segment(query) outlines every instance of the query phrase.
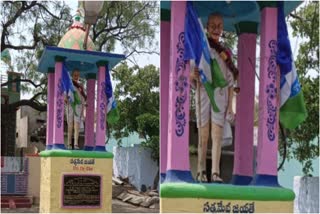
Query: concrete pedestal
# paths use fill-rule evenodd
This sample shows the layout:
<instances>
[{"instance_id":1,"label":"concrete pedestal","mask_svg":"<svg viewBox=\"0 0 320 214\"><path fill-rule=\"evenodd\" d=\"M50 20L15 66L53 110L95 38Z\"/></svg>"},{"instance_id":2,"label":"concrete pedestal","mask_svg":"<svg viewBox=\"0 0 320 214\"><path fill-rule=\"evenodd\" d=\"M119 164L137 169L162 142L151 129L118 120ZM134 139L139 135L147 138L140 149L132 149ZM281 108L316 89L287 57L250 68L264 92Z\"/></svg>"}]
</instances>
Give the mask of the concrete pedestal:
<instances>
[{"instance_id":1,"label":"concrete pedestal","mask_svg":"<svg viewBox=\"0 0 320 214\"><path fill-rule=\"evenodd\" d=\"M293 213L293 201L295 196L293 190L277 187L268 187L246 186L220 184L178 183L165 183L161 185L160 212L169 213L201 213L203 212L218 213L230 212L235 213Z\"/></svg>"},{"instance_id":2,"label":"concrete pedestal","mask_svg":"<svg viewBox=\"0 0 320 214\"><path fill-rule=\"evenodd\" d=\"M40 198L40 213L110 213L112 210L112 170L113 154L106 152L91 152L76 150L72 151L62 150L48 150L40 153L41 159L41 175Z\"/></svg>"}]
</instances>

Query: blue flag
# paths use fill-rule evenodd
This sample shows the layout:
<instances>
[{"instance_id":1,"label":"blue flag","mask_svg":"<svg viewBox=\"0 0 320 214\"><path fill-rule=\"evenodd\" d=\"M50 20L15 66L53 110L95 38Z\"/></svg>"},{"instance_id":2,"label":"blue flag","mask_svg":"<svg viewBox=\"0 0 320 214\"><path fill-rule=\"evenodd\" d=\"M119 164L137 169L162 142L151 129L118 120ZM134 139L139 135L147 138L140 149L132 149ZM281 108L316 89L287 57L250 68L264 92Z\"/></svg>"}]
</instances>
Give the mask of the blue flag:
<instances>
[{"instance_id":1,"label":"blue flag","mask_svg":"<svg viewBox=\"0 0 320 214\"><path fill-rule=\"evenodd\" d=\"M202 25L200 18L198 18L198 15L191 2L187 1L187 6L185 24L185 46L184 59L189 60L194 59L196 65L199 69L200 76L200 80L204 87L206 91L208 96L214 112L220 112L216 104L214 97L214 92L215 88L222 88L228 85L223 75L219 65L217 61L211 53L209 47L209 45L206 34Z\"/></svg>"},{"instance_id":2,"label":"blue flag","mask_svg":"<svg viewBox=\"0 0 320 214\"><path fill-rule=\"evenodd\" d=\"M117 109L117 105L116 100L115 100L113 95L111 78L110 73L108 66L107 64L106 66L106 70L105 85L106 83L105 91L107 99L107 120L109 124L113 124L117 122L118 121L120 117Z\"/></svg>"},{"instance_id":3,"label":"blue flag","mask_svg":"<svg viewBox=\"0 0 320 214\"><path fill-rule=\"evenodd\" d=\"M302 92L294 62L292 54L290 42L288 36L287 26L285 21L284 6L284 2L279 0L278 5L278 33L277 37L278 43L277 59L277 63L280 69L280 121L282 125L286 128L291 129L295 128L306 119L307 115L307 111L306 110Z\"/></svg>"},{"instance_id":4,"label":"blue flag","mask_svg":"<svg viewBox=\"0 0 320 214\"><path fill-rule=\"evenodd\" d=\"M63 64L62 71L62 82L63 90L68 99L70 103L74 102L74 98L73 93L75 90L69 73L65 65L66 64Z\"/></svg>"},{"instance_id":5,"label":"blue flag","mask_svg":"<svg viewBox=\"0 0 320 214\"><path fill-rule=\"evenodd\" d=\"M80 99L76 91L72 82L72 80L65 64L63 64L62 69L62 83L63 91L69 102L72 108L75 115L78 116L75 109L75 106L82 103L81 102Z\"/></svg>"}]
</instances>

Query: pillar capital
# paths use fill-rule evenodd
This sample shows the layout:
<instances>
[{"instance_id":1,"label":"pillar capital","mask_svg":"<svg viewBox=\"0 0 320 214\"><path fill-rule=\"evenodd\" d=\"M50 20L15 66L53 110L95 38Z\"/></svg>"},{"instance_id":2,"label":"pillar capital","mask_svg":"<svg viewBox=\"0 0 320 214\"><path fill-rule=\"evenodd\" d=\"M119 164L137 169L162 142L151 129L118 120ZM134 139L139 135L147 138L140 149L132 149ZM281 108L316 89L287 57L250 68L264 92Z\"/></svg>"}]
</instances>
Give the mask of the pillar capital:
<instances>
[{"instance_id":1,"label":"pillar capital","mask_svg":"<svg viewBox=\"0 0 320 214\"><path fill-rule=\"evenodd\" d=\"M171 17L171 13L170 10L165 9L161 9L161 21L170 21Z\"/></svg>"},{"instance_id":2,"label":"pillar capital","mask_svg":"<svg viewBox=\"0 0 320 214\"><path fill-rule=\"evenodd\" d=\"M108 65L108 61L99 61L96 63L98 67L101 66L103 66Z\"/></svg>"},{"instance_id":3,"label":"pillar capital","mask_svg":"<svg viewBox=\"0 0 320 214\"><path fill-rule=\"evenodd\" d=\"M55 68L53 67L49 67L48 70L47 74L48 73L54 73L55 72Z\"/></svg>"},{"instance_id":4,"label":"pillar capital","mask_svg":"<svg viewBox=\"0 0 320 214\"><path fill-rule=\"evenodd\" d=\"M258 24L257 22L253 22L248 21L244 22L240 22L236 24L235 23L235 28L237 32L237 34L238 36L243 33L247 33L258 34Z\"/></svg>"},{"instance_id":5,"label":"pillar capital","mask_svg":"<svg viewBox=\"0 0 320 214\"><path fill-rule=\"evenodd\" d=\"M86 77L87 81L89 79L96 79L96 74L94 73L88 73L87 75L86 73Z\"/></svg>"},{"instance_id":6,"label":"pillar capital","mask_svg":"<svg viewBox=\"0 0 320 214\"><path fill-rule=\"evenodd\" d=\"M260 10L262 10L267 7L272 8L277 8L277 1L257 1L257 2L259 6Z\"/></svg>"},{"instance_id":7,"label":"pillar capital","mask_svg":"<svg viewBox=\"0 0 320 214\"><path fill-rule=\"evenodd\" d=\"M55 61L58 62L63 62L65 59L65 57L57 55L55 57Z\"/></svg>"}]
</instances>

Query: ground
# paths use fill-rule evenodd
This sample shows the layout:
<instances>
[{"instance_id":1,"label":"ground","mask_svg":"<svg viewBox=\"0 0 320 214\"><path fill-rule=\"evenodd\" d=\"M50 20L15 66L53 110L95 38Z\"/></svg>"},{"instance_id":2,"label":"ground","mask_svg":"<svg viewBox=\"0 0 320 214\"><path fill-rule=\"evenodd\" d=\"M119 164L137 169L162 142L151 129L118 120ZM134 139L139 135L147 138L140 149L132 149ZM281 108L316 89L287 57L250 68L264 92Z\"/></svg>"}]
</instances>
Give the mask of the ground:
<instances>
[{"instance_id":1,"label":"ground","mask_svg":"<svg viewBox=\"0 0 320 214\"><path fill-rule=\"evenodd\" d=\"M113 199L112 202L112 212L115 213L158 213L159 211L159 209L155 209L145 208L137 206L132 205L128 203L126 203L116 199ZM1 208L1 213L37 213L39 212L39 208L38 206L34 206L31 208L26 208L6 209Z\"/></svg>"}]
</instances>

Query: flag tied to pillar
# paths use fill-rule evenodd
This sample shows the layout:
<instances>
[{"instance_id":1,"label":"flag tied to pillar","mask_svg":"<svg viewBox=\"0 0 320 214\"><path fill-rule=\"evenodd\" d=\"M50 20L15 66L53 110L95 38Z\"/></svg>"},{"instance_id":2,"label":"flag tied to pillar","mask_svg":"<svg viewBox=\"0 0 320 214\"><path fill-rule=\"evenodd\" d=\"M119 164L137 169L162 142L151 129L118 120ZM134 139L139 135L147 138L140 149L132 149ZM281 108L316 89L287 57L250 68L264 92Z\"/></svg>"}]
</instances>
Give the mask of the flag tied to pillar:
<instances>
[{"instance_id":1,"label":"flag tied to pillar","mask_svg":"<svg viewBox=\"0 0 320 214\"><path fill-rule=\"evenodd\" d=\"M62 85L63 91L69 102L72 108L75 115L78 116L75 108L77 104L78 105L81 104L81 101L76 91L72 82L72 80L65 64L63 64L62 69Z\"/></svg>"},{"instance_id":2,"label":"flag tied to pillar","mask_svg":"<svg viewBox=\"0 0 320 214\"><path fill-rule=\"evenodd\" d=\"M195 60L196 67L198 67L200 76L200 80L204 87L207 93L214 112L220 112L216 104L214 97L214 90L219 87L220 88L227 86L227 82L224 77L217 61L214 57L210 51L209 46L208 40L201 21L198 17L197 13L192 4L192 2L188 1L187 6L185 24L185 45L184 60Z\"/></svg>"},{"instance_id":3,"label":"flag tied to pillar","mask_svg":"<svg viewBox=\"0 0 320 214\"><path fill-rule=\"evenodd\" d=\"M106 83L105 91L107 99L107 122L110 124L115 124L120 118L119 112L118 112L116 100L115 100L113 95L111 78L109 70L108 65L106 65L106 70L105 85Z\"/></svg>"},{"instance_id":4,"label":"flag tied to pillar","mask_svg":"<svg viewBox=\"0 0 320 214\"><path fill-rule=\"evenodd\" d=\"M278 33L277 37L278 41L277 62L280 69L280 121L282 125L286 128L291 129L295 128L306 119L307 113L300 84L298 78L296 68L293 59L290 42L288 36L287 26L285 21L284 8L284 2L279 0L278 5Z\"/></svg>"}]
</instances>

